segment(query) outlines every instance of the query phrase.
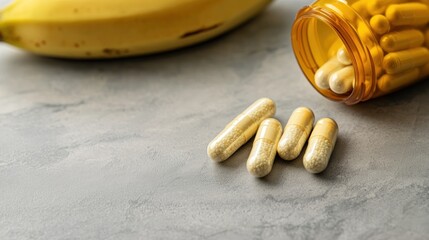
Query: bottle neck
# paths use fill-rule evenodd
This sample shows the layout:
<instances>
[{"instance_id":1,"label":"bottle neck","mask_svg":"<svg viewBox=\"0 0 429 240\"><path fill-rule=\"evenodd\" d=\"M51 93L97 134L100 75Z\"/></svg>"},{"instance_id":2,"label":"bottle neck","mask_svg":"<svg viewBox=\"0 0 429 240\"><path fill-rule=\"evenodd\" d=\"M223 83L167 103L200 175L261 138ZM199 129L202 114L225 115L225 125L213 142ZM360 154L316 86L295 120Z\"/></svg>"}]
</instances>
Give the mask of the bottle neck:
<instances>
[{"instance_id":1,"label":"bottle neck","mask_svg":"<svg viewBox=\"0 0 429 240\"><path fill-rule=\"evenodd\" d=\"M381 66L382 58L378 59L374 57L380 50L378 43L367 22L354 10L348 5L342 1L322 0L304 8L298 12L292 31L292 45L298 62L300 66L307 78L316 90L324 96L332 100L343 102L349 105L355 104L370 99L374 94L376 90L377 76L377 71L376 66ZM353 84L353 90L346 94L337 94L329 90L321 89L316 85L314 78L316 71L326 62L332 57L332 47L344 45L349 54L355 73L355 80Z\"/></svg>"}]
</instances>

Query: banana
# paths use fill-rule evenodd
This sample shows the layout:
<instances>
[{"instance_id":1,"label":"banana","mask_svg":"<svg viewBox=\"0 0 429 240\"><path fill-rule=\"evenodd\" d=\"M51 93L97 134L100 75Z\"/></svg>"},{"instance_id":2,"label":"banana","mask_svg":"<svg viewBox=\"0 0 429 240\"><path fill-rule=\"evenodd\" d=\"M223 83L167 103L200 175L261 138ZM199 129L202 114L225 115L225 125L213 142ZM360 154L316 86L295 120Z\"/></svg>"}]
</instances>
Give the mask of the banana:
<instances>
[{"instance_id":1,"label":"banana","mask_svg":"<svg viewBox=\"0 0 429 240\"><path fill-rule=\"evenodd\" d=\"M100 58L114 58L155 53L187 46L212 38L233 28L261 12L272 0L90 0L17 0L3 9L0 15L0 36L2 41L36 54L53 57L83 59Z\"/></svg>"}]
</instances>

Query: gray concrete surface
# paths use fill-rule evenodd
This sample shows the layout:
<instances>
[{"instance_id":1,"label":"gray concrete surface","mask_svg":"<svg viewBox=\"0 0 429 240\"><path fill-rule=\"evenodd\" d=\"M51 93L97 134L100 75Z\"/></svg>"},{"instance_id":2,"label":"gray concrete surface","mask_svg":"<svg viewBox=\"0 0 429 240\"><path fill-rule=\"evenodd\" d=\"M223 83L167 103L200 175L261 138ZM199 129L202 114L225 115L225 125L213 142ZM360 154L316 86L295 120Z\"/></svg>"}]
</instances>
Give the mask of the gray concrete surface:
<instances>
[{"instance_id":1,"label":"gray concrete surface","mask_svg":"<svg viewBox=\"0 0 429 240\"><path fill-rule=\"evenodd\" d=\"M160 55L122 60L81 62L39 58L1 44L0 52L0 239L393 239L429 239L429 81L420 83L395 94L352 107L326 100L313 90L302 75L292 53L289 38L294 15L304 1L277 1L257 19L218 39L187 49ZM261 97L271 97L278 105L277 118L285 123L292 110L300 105L313 108L317 118L332 117L338 121L340 128L339 139L327 171L318 175L309 174L303 169L302 156L291 163L276 159L272 173L264 179L255 179L247 173L245 163L251 147L250 142L223 164L215 164L206 156L206 146L222 127L252 102Z\"/></svg>"}]
</instances>

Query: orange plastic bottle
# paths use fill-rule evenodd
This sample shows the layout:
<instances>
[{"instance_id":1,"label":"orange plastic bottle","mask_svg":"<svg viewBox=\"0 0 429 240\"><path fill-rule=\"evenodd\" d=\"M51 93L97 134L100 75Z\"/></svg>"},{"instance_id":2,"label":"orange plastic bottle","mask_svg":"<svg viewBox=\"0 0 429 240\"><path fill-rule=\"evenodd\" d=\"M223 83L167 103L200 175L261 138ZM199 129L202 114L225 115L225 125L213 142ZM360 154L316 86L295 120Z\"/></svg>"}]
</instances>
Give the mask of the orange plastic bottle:
<instances>
[{"instance_id":1,"label":"orange plastic bottle","mask_svg":"<svg viewBox=\"0 0 429 240\"><path fill-rule=\"evenodd\" d=\"M329 99L342 102L351 105L393 92L425 78L429 77L429 0L416 1L394 0L362 0L352 1L330 0L320 0L298 11L292 30L292 42L294 53L301 68L308 80L318 92Z\"/></svg>"}]
</instances>

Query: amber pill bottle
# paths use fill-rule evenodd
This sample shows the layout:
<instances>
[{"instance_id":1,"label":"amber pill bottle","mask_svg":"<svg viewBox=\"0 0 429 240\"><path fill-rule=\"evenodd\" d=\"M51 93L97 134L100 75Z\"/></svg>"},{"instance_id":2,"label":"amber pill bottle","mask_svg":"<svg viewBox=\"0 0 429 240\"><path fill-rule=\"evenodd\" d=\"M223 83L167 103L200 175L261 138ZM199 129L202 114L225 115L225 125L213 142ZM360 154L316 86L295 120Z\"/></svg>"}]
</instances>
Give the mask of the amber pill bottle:
<instances>
[{"instance_id":1,"label":"amber pill bottle","mask_svg":"<svg viewBox=\"0 0 429 240\"><path fill-rule=\"evenodd\" d=\"M429 77L429 1L425 0L416 1L396 0L362 0L352 1L330 0L319 0L310 5L305 7L298 12L292 29L292 46L299 65L308 80L319 93L329 99L351 105L391 93ZM317 71L325 65L328 61L337 57L339 49L343 49L347 53L349 69L353 70L353 76L348 76L349 86L345 92L339 92L317 83ZM348 66L345 64L325 74L330 84L335 71Z\"/></svg>"}]
</instances>

